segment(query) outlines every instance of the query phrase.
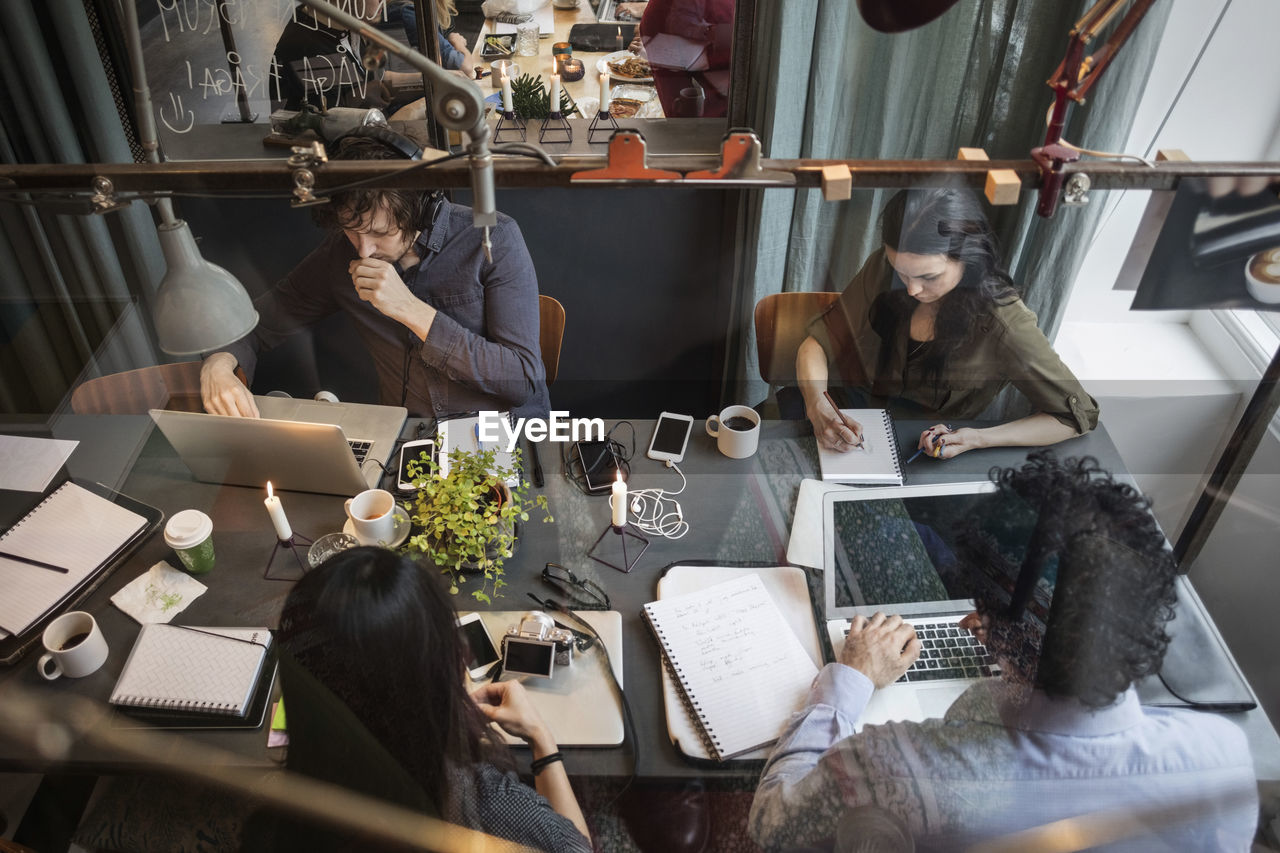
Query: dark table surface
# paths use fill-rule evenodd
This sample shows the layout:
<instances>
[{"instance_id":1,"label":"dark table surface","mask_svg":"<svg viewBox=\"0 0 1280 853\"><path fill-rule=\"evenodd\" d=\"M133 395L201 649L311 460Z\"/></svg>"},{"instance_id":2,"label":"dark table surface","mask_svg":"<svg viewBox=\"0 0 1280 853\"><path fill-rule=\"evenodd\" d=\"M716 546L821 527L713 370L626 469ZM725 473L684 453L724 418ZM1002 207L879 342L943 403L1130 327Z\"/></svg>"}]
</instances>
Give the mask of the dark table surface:
<instances>
[{"instance_id":1,"label":"dark table surface","mask_svg":"<svg viewBox=\"0 0 1280 853\"><path fill-rule=\"evenodd\" d=\"M656 584L665 565L691 560L784 562L791 519L801 478L817 476L816 448L807 422L765 422L757 455L744 461L722 457L698 420L683 465L688 487L678 497L691 530L679 541L650 536L651 544L630 574L619 573L590 559L586 554L610 519L607 497L582 495L563 474L559 445L543 444L540 452L547 479L543 488L556 521L524 524L516 552L506 563L507 589L489 610L527 610L533 606L525 593L551 594L538 576L545 562L554 561L602 585L623 618L623 659L626 693L633 712L638 746L567 750L567 765L573 775L624 777L635 759L638 777L649 781L703 776L727 780L754 777L759 766L739 764L709 770L681 759L667 737L661 690L659 649L640 616L641 606L656 597ZM196 482L158 431L148 437L120 490L171 515L181 509L198 508L213 517L217 567L201 579L209 588L174 620L182 625L275 625L290 583L263 579L263 571L276 540L263 504L264 490ZM20 685L45 696L78 695L106 702L140 627L108 601L111 595L159 560L177 561L157 534L88 599L83 608L96 615L111 649L106 664L90 677L44 682L34 670L35 653L0 674L0 702L9 685ZM1020 463L1026 449L986 449L944 461L920 458L905 469L908 484L983 479L992 467ZM342 497L285 492L280 494L294 530L312 538L341 529L345 519ZM210 730L182 733L197 742L227 751L231 763L263 768L275 765L280 750L267 750L265 728L257 730ZM678 474L643 456L654 422L635 421L636 451L631 464L630 487L676 490L682 485ZM139 762L119 758L90 743L78 742L59 765L65 770L100 773L143 769ZM35 735L27 739L0 739L0 769L49 769L55 762L39 751ZM1093 455L1114 472L1124 468L1104 427L1058 446L1064 456ZM905 421L897 424L901 447L911 450L924 423ZM464 591L457 599L459 610L478 609ZM110 725L110 711L103 703L97 725ZM183 760L180 745L172 755L151 757ZM628 444L625 425L613 434ZM409 421L404 434L411 434L417 422Z\"/></svg>"}]
</instances>

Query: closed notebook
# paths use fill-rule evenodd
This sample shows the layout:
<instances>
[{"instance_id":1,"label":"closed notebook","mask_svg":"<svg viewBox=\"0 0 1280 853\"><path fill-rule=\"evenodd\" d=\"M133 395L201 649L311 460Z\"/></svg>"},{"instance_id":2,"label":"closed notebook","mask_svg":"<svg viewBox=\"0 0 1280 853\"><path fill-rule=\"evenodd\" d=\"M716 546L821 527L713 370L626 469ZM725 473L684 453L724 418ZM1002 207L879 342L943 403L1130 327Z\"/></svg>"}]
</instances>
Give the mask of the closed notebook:
<instances>
[{"instance_id":1,"label":"closed notebook","mask_svg":"<svg viewBox=\"0 0 1280 853\"><path fill-rule=\"evenodd\" d=\"M886 409L841 409L843 414L861 425L863 433L863 447L840 452L829 450L818 444L818 451L822 480L832 482L859 485L902 485L903 479L901 464L892 418Z\"/></svg>"},{"instance_id":2,"label":"closed notebook","mask_svg":"<svg viewBox=\"0 0 1280 853\"><path fill-rule=\"evenodd\" d=\"M110 697L110 703L118 706L242 717L248 712L272 637L268 628L200 628L157 623L144 625Z\"/></svg>"},{"instance_id":3,"label":"closed notebook","mask_svg":"<svg viewBox=\"0 0 1280 853\"><path fill-rule=\"evenodd\" d=\"M698 725L708 753L719 762L775 742L789 717L800 708L818 671L758 576L751 574L693 592L644 604L644 615L662 647L664 662L679 684L688 710Z\"/></svg>"}]
</instances>

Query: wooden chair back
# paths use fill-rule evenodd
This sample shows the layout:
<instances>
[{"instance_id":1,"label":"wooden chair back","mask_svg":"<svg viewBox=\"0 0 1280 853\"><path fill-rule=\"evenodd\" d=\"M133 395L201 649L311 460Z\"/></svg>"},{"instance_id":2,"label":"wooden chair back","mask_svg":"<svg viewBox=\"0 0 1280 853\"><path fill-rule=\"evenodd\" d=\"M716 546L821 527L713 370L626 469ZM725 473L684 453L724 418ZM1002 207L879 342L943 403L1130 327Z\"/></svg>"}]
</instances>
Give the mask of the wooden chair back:
<instances>
[{"instance_id":1,"label":"wooden chair back","mask_svg":"<svg viewBox=\"0 0 1280 853\"><path fill-rule=\"evenodd\" d=\"M787 384L796 381L795 361L798 348L807 336L806 326L809 320L834 302L840 294L832 292L784 292L763 297L754 307L754 320L760 376L771 385Z\"/></svg>"},{"instance_id":2,"label":"wooden chair back","mask_svg":"<svg viewBox=\"0 0 1280 853\"><path fill-rule=\"evenodd\" d=\"M540 294L539 299L540 322L539 333L540 348L548 385L554 382L557 376L566 317L565 310L560 302L552 297Z\"/></svg>"},{"instance_id":3,"label":"wooden chair back","mask_svg":"<svg viewBox=\"0 0 1280 853\"><path fill-rule=\"evenodd\" d=\"M104 376L86 381L73 390L70 402L72 411L77 414L146 414L149 409L167 409L177 411L204 412L200 391L200 378L201 360L151 366ZM236 376L247 384L244 372L237 367Z\"/></svg>"}]
</instances>

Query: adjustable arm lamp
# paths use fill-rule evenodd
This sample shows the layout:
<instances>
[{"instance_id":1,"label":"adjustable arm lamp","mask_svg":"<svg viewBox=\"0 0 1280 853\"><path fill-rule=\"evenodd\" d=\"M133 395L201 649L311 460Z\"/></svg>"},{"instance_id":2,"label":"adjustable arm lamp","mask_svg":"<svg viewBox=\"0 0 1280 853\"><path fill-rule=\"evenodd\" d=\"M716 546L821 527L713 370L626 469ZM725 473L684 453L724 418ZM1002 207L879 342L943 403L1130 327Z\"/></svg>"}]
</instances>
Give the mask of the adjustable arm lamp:
<instances>
[{"instance_id":1,"label":"adjustable arm lamp","mask_svg":"<svg viewBox=\"0 0 1280 853\"><path fill-rule=\"evenodd\" d=\"M163 196L155 201L161 220L157 230L167 269L157 291L153 319L160 349L170 355L183 356L199 355L219 349L248 334L257 325L258 315L241 283L227 271L203 260L188 224L175 216L171 200ZM135 2L121 3L125 17L127 45L134 82L134 90L140 141L151 162L160 163L155 122L143 58Z\"/></svg>"},{"instance_id":2,"label":"adjustable arm lamp","mask_svg":"<svg viewBox=\"0 0 1280 853\"><path fill-rule=\"evenodd\" d=\"M484 244L487 255L489 245L488 228L496 224L493 166L489 143L490 131L485 119L483 101L476 87L432 62L420 53L409 48L367 23L337 8L324 0L301 0L302 4L328 16L373 43L400 57L426 76L431 82L433 113L444 128L468 133L473 203L473 226L486 228Z\"/></svg>"}]
</instances>

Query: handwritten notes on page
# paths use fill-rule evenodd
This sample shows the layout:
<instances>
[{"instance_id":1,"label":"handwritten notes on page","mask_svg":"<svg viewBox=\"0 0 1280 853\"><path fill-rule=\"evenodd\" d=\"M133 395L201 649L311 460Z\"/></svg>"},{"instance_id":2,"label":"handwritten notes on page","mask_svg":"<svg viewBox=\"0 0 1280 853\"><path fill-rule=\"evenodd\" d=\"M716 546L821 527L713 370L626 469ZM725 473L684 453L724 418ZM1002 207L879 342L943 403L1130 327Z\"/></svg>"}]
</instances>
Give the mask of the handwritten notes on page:
<instances>
[{"instance_id":1,"label":"handwritten notes on page","mask_svg":"<svg viewBox=\"0 0 1280 853\"><path fill-rule=\"evenodd\" d=\"M700 725L709 753L719 761L774 742L790 715L799 709L818 670L795 636L758 576L752 574L687 594L645 604L644 613L663 648L664 661L681 686L689 709Z\"/></svg>"}]
</instances>

